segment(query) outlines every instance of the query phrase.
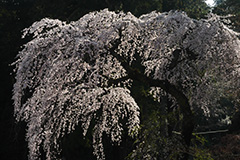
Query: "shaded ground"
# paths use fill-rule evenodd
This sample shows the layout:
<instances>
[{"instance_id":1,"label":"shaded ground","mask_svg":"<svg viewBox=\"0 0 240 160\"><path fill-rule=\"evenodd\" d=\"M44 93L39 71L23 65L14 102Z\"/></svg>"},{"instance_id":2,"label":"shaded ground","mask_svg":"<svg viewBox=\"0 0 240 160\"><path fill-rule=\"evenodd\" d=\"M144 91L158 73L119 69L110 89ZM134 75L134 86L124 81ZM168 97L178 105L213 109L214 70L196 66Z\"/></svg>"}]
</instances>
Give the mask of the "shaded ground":
<instances>
[{"instance_id":1,"label":"shaded ground","mask_svg":"<svg viewBox=\"0 0 240 160\"><path fill-rule=\"evenodd\" d=\"M212 157L216 160L239 160L240 158L240 134L228 134L224 136L220 139L220 142L212 147L211 150Z\"/></svg>"}]
</instances>

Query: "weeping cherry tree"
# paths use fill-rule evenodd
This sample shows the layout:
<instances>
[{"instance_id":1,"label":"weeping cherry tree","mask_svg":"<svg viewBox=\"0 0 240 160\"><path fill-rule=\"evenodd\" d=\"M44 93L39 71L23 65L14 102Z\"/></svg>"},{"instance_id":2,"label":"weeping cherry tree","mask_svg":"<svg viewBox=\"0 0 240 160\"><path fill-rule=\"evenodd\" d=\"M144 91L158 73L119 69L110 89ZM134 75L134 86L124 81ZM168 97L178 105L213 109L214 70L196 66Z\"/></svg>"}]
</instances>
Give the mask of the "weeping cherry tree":
<instances>
[{"instance_id":1,"label":"weeping cherry tree","mask_svg":"<svg viewBox=\"0 0 240 160\"><path fill-rule=\"evenodd\" d=\"M80 124L83 130L83 135L87 134L90 124L93 123L93 154L99 159L105 159L103 140L103 134L107 134L112 142L121 144L123 127L127 126L129 136L135 137L138 133L140 124L140 110L139 105L132 95L131 88L134 82L142 83L150 88L153 96L160 100L163 95L170 95L174 102L178 106L183 116L181 130L182 139L186 147L190 145L191 137L194 127L194 118L193 113L201 109L207 118L217 114L215 106L221 94L234 93L240 86L240 42L237 38L236 33L229 29L219 21L219 17L211 14L207 20L195 20L188 17L185 13L179 12L158 13L154 12L144 15L138 18L129 13L114 13L106 9L99 12L92 12L84 16L77 21L69 23L51 19L45 18L24 30L23 36L33 36L32 40L25 44L17 57L16 64L16 80L13 91L14 108L17 121L27 121L26 137L29 150L29 159L38 159L41 154L45 154L47 159L58 159L61 151L59 141L63 136L72 132ZM44 153L39 152L42 146Z\"/></svg>"}]
</instances>

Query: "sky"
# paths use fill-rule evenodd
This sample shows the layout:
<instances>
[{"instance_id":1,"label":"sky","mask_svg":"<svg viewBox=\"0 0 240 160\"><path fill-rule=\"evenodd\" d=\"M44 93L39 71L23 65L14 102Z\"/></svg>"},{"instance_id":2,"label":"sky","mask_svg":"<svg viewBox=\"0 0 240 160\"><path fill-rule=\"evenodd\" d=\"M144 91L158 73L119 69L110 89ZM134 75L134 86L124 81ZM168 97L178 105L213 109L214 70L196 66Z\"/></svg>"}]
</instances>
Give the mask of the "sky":
<instances>
[{"instance_id":1,"label":"sky","mask_svg":"<svg viewBox=\"0 0 240 160\"><path fill-rule=\"evenodd\" d=\"M206 0L206 2L209 6L213 6L214 2L214 0Z\"/></svg>"}]
</instances>

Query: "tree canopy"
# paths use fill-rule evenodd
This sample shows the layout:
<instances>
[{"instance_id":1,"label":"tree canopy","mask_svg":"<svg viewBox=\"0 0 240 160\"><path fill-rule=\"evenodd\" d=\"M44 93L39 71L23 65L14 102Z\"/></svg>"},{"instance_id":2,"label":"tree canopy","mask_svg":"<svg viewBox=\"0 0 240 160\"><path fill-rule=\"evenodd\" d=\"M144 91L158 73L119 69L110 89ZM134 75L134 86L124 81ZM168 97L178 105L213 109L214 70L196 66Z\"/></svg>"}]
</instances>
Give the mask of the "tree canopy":
<instances>
[{"instance_id":1,"label":"tree canopy","mask_svg":"<svg viewBox=\"0 0 240 160\"><path fill-rule=\"evenodd\" d=\"M239 87L240 63L240 42L235 33L220 22L218 16L212 15L206 20L197 20L189 18L185 13L174 11L162 13L154 12L143 15L138 18L130 13L115 13L106 9L99 12L92 12L73 22L69 23L54 19L45 18L35 23L24 31L23 37L32 36L34 38L24 45L22 51L17 55L18 59L15 63L16 67L16 81L13 95L15 114L18 120L27 121L27 137L30 159L37 159L40 155L45 153L47 159L60 158L59 142L64 135L73 131L79 124L83 130L83 135L87 135L92 124L93 144L93 152L98 159L104 159L103 135L107 134L113 144L120 145L123 132L126 128L129 135L133 137L138 134L140 122L141 109L137 100L133 95L132 87L136 82L141 83L149 88L149 92L159 104L163 96L167 95L171 98L173 105L178 107L183 116L181 130L183 144L189 146L194 125L194 111L202 110L204 117L218 116L219 112L216 107L222 94L234 94Z\"/></svg>"}]
</instances>

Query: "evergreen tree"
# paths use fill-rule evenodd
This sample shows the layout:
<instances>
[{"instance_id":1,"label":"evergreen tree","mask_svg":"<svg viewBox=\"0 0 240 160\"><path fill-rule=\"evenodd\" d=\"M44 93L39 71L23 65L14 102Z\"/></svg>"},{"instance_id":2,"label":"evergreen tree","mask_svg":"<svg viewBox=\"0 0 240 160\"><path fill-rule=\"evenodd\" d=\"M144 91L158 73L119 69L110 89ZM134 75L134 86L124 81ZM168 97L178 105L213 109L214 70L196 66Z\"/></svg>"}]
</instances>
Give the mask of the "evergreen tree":
<instances>
[{"instance_id":1,"label":"evergreen tree","mask_svg":"<svg viewBox=\"0 0 240 160\"><path fill-rule=\"evenodd\" d=\"M232 21L230 24L234 30L238 31L239 33L240 31L240 1L238 0L216 0L216 5L213 11L215 13L221 15L229 15L232 17L228 18Z\"/></svg>"}]
</instances>

